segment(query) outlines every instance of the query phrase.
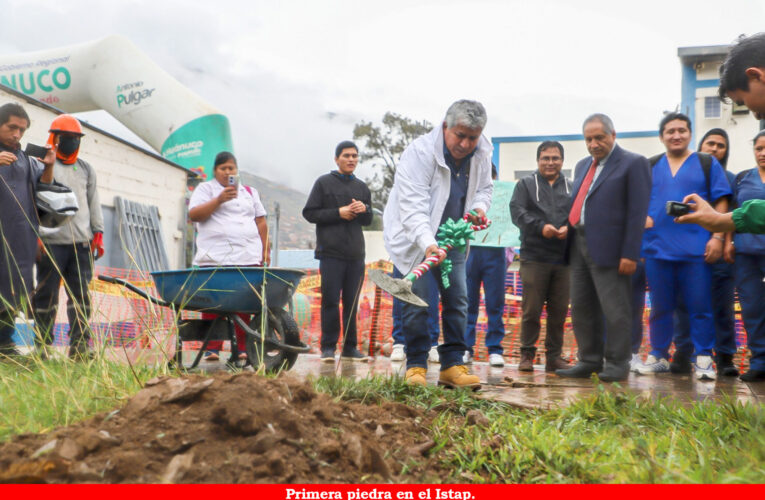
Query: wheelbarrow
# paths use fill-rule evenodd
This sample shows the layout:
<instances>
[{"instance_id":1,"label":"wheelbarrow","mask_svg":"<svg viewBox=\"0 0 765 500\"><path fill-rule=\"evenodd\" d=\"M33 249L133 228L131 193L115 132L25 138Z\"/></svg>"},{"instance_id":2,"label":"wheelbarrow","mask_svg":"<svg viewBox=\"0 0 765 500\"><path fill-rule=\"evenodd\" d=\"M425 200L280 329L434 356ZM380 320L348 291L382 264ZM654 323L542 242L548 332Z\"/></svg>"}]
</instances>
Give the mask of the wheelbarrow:
<instances>
[{"instance_id":1,"label":"wheelbarrow","mask_svg":"<svg viewBox=\"0 0 765 500\"><path fill-rule=\"evenodd\" d=\"M291 315L284 309L305 273L294 269L250 267L208 267L151 272L160 298L153 296L127 281L107 275L98 275L99 280L120 285L157 305L171 308L175 311L186 310L217 314L215 319L178 319L178 333L176 343L175 363L182 368L182 341L203 341L202 345L192 364L185 368L192 369L197 367L210 341L228 339L231 343L231 356L228 361L230 366L235 366L238 356L238 349L234 325L239 326L245 333L248 362L256 369L263 365L266 371L288 370L293 366L299 353L309 353L309 347L302 343L297 325ZM255 315L248 325L240 316L240 312Z\"/></svg>"}]
</instances>

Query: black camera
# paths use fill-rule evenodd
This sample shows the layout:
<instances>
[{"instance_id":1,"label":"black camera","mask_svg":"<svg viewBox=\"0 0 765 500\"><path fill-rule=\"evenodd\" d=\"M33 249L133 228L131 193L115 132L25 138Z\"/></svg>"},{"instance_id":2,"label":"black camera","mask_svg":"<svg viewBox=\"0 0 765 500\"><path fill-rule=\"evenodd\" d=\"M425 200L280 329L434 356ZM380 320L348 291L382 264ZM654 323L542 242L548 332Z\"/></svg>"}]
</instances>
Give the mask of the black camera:
<instances>
[{"instance_id":1,"label":"black camera","mask_svg":"<svg viewBox=\"0 0 765 500\"><path fill-rule=\"evenodd\" d=\"M30 143L28 143L25 149L26 156L34 157L38 158L42 160L47 154L48 148Z\"/></svg>"},{"instance_id":2,"label":"black camera","mask_svg":"<svg viewBox=\"0 0 765 500\"><path fill-rule=\"evenodd\" d=\"M668 201L666 204L666 212L669 216L676 217L688 214L690 211L690 205L684 203L673 201Z\"/></svg>"}]
</instances>

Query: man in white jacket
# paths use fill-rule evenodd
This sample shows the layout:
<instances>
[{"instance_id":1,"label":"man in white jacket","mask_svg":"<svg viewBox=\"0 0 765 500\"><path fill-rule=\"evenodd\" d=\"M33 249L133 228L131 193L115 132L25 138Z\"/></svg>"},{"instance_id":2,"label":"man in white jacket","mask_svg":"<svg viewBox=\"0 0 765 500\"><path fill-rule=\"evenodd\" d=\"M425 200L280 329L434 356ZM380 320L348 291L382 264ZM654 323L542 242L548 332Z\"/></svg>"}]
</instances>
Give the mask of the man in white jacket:
<instances>
[{"instance_id":1,"label":"man in white jacket","mask_svg":"<svg viewBox=\"0 0 765 500\"><path fill-rule=\"evenodd\" d=\"M444 343L438 347L441 363L439 385L479 389L479 378L469 373L463 362L467 304L465 262L465 254L457 250L446 253L438 247L436 236L439 226L449 219L459 220L466 212L475 211L472 222L477 224L489 208L492 194L491 165L492 145L482 134L487 118L485 108L477 101L461 100L451 105L441 126L415 140L403 153L397 167L393 186L383 216L385 245L395 267L403 274L407 274L425 258L434 255L442 262L447 256L454 264L449 276L450 286L445 289L441 283L439 266L429 271L439 277ZM427 326L427 309L404 303L403 319L407 358L406 382L412 385L426 385L427 360L430 343ZM415 280L412 291L424 300L428 295L425 280Z\"/></svg>"}]
</instances>

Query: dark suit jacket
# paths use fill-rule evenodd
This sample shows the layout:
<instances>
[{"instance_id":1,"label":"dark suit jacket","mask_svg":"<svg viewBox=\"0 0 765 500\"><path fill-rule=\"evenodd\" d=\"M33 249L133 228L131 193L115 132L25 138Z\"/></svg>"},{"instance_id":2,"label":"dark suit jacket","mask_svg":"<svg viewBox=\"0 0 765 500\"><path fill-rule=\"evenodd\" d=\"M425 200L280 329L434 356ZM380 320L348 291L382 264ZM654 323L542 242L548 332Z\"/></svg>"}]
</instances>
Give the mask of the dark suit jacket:
<instances>
[{"instance_id":1,"label":"dark suit jacket","mask_svg":"<svg viewBox=\"0 0 765 500\"><path fill-rule=\"evenodd\" d=\"M646 157L624 150L616 144L601 173L594 182L589 196L585 202L585 235L590 257L597 266L618 266L621 258L639 260L641 244L650 198L651 184L651 173L649 163ZM586 173L593 160L591 156L578 162L575 168L575 179L572 191L572 203L576 197ZM568 240L573 241L573 233Z\"/></svg>"}]
</instances>

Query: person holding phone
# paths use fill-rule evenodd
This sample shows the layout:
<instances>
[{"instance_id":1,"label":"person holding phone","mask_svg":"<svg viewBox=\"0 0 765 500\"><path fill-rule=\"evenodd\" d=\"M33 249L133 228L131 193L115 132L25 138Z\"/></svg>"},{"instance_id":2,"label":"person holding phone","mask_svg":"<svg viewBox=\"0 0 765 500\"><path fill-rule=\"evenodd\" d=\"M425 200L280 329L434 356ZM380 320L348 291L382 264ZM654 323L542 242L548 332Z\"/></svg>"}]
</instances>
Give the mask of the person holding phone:
<instances>
[{"instance_id":1,"label":"person holding phone","mask_svg":"<svg viewBox=\"0 0 765 500\"><path fill-rule=\"evenodd\" d=\"M69 324L69 357L76 359L88 358L91 353L89 346L90 333L89 322L91 307L88 287L93 275L93 262L104 254L103 238L104 222L98 193L95 169L79 156L80 142L83 135L81 124L74 116L63 114L54 119L50 127L48 144L56 147L56 158L54 172L56 179L70 188L76 196L79 208L75 215L62 227L53 232L42 233L43 251L37 266L37 286L32 303L37 330L36 347L43 357L47 356L47 347L53 343L52 333L58 309L59 289L63 278L68 298L67 313Z\"/></svg>"},{"instance_id":2,"label":"person holding phone","mask_svg":"<svg viewBox=\"0 0 765 500\"><path fill-rule=\"evenodd\" d=\"M731 48L720 69L720 83L717 96L724 102L729 99L739 105L746 105L758 120L765 120L765 31L746 37L742 37ZM765 200L749 200L731 213L720 213L694 192L684 198L683 202L692 204L691 213L676 218L675 222L682 224L698 224L710 231L734 231L742 233L765 234Z\"/></svg>"},{"instance_id":3,"label":"person holding phone","mask_svg":"<svg viewBox=\"0 0 765 500\"><path fill-rule=\"evenodd\" d=\"M197 250L193 260L193 265L202 267L219 266L265 266L270 264L270 249L265 209L256 190L249 186L242 185L237 181L238 167L235 156L229 152L221 152L216 157L214 162L213 179L197 186L192 195L189 204L189 219L195 223L197 231L196 242ZM222 347L218 340L208 343L209 350L206 360L213 361L218 359L217 351ZM238 347L242 359L245 346L244 333L237 325L236 330ZM249 315L244 320L249 324Z\"/></svg>"},{"instance_id":4,"label":"person holding phone","mask_svg":"<svg viewBox=\"0 0 765 500\"><path fill-rule=\"evenodd\" d=\"M15 329L15 317L18 312L27 308L33 288L33 267L37 252L38 222L35 200L36 189L41 183L50 184L53 180L53 169L55 158L55 149L49 149L42 159L42 164L21 150L20 141L30 124L29 116L20 104L8 103L0 107L0 360L20 354L11 339Z\"/></svg>"}]
</instances>

